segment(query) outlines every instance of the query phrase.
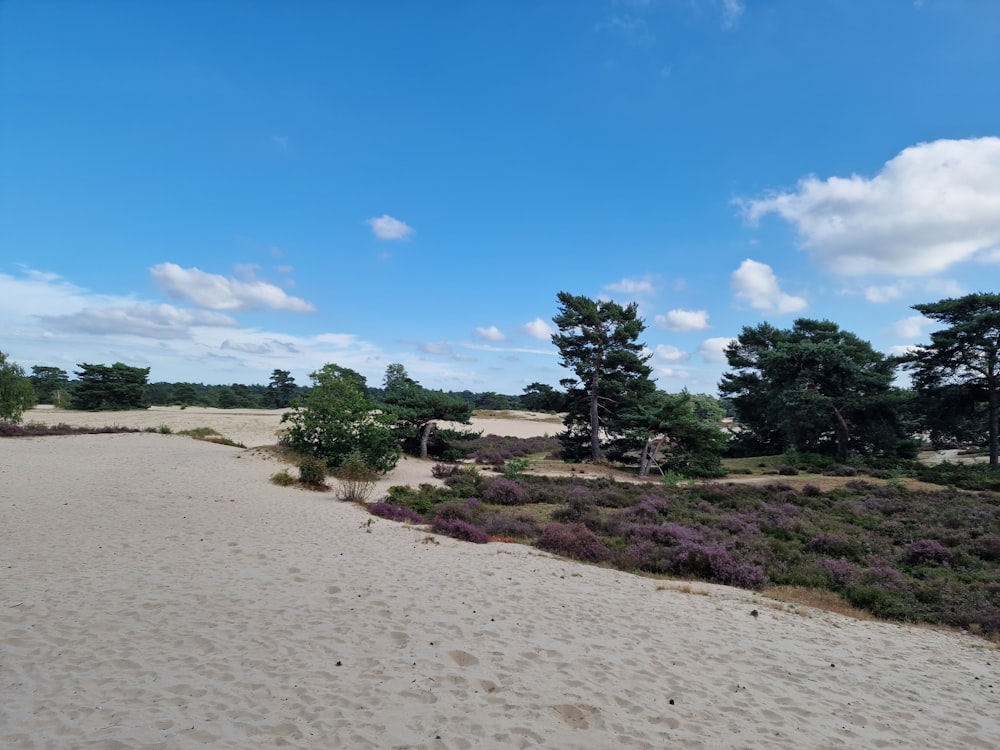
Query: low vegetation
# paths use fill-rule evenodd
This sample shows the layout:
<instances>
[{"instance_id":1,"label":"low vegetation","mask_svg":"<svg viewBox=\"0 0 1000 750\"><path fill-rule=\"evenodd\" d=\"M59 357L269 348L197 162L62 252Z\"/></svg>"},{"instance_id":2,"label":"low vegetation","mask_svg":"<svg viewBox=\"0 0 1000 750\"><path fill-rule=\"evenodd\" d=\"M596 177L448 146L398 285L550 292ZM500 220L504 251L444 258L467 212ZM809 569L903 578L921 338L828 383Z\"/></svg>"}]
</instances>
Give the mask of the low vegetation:
<instances>
[{"instance_id":1,"label":"low vegetation","mask_svg":"<svg viewBox=\"0 0 1000 750\"><path fill-rule=\"evenodd\" d=\"M563 479L526 475L515 481L502 477L488 478L473 467L439 466L435 472L448 486L393 487L385 500L370 507L374 514L394 520L429 524L434 531L470 541L513 540L582 561L605 564L630 571L712 581L751 589L810 590L830 592L849 605L886 619L954 625L994 636L1000 636L1000 501L995 494L956 489L908 490L900 483L857 478L838 479L839 487L823 490L812 482L645 484L599 479ZM972 467L967 473L974 477L982 471ZM949 479L962 472L951 468Z\"/></svg>"}]
</instances>

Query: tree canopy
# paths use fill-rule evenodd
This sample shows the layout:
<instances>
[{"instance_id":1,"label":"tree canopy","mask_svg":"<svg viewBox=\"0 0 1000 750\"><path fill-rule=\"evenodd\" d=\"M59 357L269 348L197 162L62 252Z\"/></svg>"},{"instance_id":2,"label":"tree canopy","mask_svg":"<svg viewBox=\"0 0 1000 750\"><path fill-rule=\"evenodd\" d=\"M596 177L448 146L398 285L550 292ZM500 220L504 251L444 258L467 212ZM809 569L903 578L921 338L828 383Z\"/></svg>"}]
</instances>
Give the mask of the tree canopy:
<instances>
[{"instance_id":1,"label":"tree canopy","mask_svg":"<svg viewBox=\"0 0 1000 750\"><path fill-rule=\"evenodd\" d=\"M937 418L930 422L937 429L957 433L970 428L969 417L976 416L976 405L985 403L985 431L988 437L990 467L994 469L1000 468L997 457L1000 452L1000 294L978 293L914 306L915 310L946 327L931 333L931 344L919 348L908 357L908 364L913 370L914 387L923 396L928 415Z\"/></svg>"},{"instance_id":2,"label":"tree canopy","mask_svg":"<svg viewBox=\"0 0 1000 750\"><path fill-rule=\"evenodd\" d=\"M798 319L791 329L780 330L766 323L746 328L725 352L732 372L724 373L719 392L731 399L741 424L761 448L832 452L839 461L845 461L852 450L867 452L894 452L906 443L894 404L897 395L892 387L896 361L874 350L869 343L829 321Z\"/></svg>"},{"instance_id":3,"label":"tree canopy","mask_svg":"<svg viewBox=\"0 0 1000 750\"><path fill-rule=\"evenodd\" d=\"M470 424L472 405L450 397L443 393L427 390L409 376L402 364L394 363L388 366L384 377L383 403L397 421L396 434L404 446L426 460L431 451L430 441L438 420Z\"/></svg>"},{"instance_id":4,"label":"tree canopy","mask_svg":"<svg viewBox=\"0 0 1000 750\"><path fill-rule=\"evenodd\" d=\"M24 412L36 404L36 395L31 383L20 366L10 361L5 353L0 350L0 422L19 424Z\"/></svg>"},{"instance_id":5,"label":"tree canopy","mask_svg":"<svg viewBox=\"0 0 1000 750\"><path fill-rule=\"evenodd\" d=\"M358 458L369 468L379 473L386 473L396 466L401 452L392 432L394 417L379 410L378 406L368 393L365 378L354 370L328 363L320 370L311 374L313 386L295 409L283 415L282 420L291 424L282 442L293 449L323 460L331 469L336 470L350 459Z\"/></svg>"},{"instance_id":6,"label":"tree canopy","mask_svg":"<svg viewBox=\"0 0 1000 750\"><path fill-rule=\"evenodd\" d=\"M559 351L561 364L572 372L574 376L560 381L566 390L566 431L559 436L566 458L579 459L588 455L593 462L603 460L605 447L620 455L635 445L633 430L642 400L656 389L650 377L652 370L646 363L650 357L638 339L645 327L634 302L624 307L612 301L597 301L563 292L558 292L559 312L553 319L558 329L551 339Z\"/></svg>"},{"instance_id":7,"label":"tree canopy","mask_svg":"<svg viewBox=\"0 0 1000 750\"><path fill-rule=\"evenodd\" d=\"M80 370L76 371L78 380L72 395L72 408L84 410L123 410L143 408L147 406L143 401L143 390L147 382L149 368L133 367L119 362L109 366L101 364L79 364Z\"/></svg>"}]
</instances>

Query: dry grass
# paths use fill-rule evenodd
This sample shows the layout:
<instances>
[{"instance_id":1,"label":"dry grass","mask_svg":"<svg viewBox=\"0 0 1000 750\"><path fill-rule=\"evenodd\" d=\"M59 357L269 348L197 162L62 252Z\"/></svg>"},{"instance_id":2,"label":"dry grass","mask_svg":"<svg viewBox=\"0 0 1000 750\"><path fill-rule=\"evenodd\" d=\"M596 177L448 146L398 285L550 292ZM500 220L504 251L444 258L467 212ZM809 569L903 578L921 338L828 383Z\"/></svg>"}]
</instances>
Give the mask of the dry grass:
<instances>
[{"instance_id":1,"label":"dry grass","mask_svg":"<svg viewBox=\"0 0 1000 750\"><path fill-rule=\"evenodd\" d=\"M858 620L873 621L879 619L869 613L853 607L834 592L798 586L778 586L767 590L765 596L783 603L810 607L847 616ZM781 608L782 604L778 604L776 608Z\"/></svg>"}]
</instances>

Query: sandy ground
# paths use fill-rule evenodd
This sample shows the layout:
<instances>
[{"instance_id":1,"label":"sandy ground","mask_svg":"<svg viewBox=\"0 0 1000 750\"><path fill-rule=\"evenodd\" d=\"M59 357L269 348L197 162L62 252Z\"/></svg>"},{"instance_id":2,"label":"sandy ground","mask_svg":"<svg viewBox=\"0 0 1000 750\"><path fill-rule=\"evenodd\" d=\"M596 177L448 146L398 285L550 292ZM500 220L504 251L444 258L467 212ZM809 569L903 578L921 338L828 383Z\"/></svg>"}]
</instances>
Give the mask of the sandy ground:
<instances>
[{"instance_id":1,"label":"sandy ground","mask_svg":"<svg viewBox=\"0 0 1000 750\"><path fill-rule=\"evenodd\" d=\"M161 433L2 439L0 456L0 748L594 748L995 748L1000 734L1000 652L971 635L851 619L807 608L792 611L759 595L719 586L665 582L568 562L517 544L469 545L386 521L324 494L274 486L267 480L278 466L262 454ZM251 414L245 434L209 415L208 425L251 446L276 427Z\"/></svg>"}]
</instances>

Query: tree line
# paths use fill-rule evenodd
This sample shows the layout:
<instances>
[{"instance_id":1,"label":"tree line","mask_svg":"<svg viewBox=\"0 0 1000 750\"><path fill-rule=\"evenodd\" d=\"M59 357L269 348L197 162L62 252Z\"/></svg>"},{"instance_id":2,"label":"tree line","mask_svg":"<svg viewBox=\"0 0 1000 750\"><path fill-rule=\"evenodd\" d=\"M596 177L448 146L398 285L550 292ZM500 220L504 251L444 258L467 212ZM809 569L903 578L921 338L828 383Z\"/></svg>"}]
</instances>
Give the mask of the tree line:
<instances>
[{"instance_id":1,"label":"tree line","mask_svg":"<svg viewBox=\"0 0 1000 750\"><path fill-rule=\"evenodd\" d=\"M204 386L148 383L149 368L81 364L74 382L58 367L34 367L29 377L0 351L0 420L15 421L37 400L84 409L136 408L156 401L195 403L213 391L217 406L296 407L289 415L291 440L315 453L325 452L332 468L363 438L376 446L365 459L374 467L388 465L403 447L420 455L454 456L462 435L436 430L437 421L467 423L472 408L521 408L562 412L565 429L559 437L566 460L612 461L636 465L642 475L655 468L692 476L720 475L722 453L750 455L793 451L826 454L844 462L852 456L914 457L923 440L939 446L951 443L987 444L991 468L997 468L1000 451L1000 295L980 293L913 307L942 327L931 333L931 341L903 356L888 356L831 321L801 318L784 330L767 323L745 327L725 351L729 367L718 387L721 398L660 391L652 380L651 353L639 339L646 326L636 306L559 292L553 342L568 373L560 391L539 382L528 385L520 396L432 391L411 379L401 364L389 365L381 388L370 388L358 372L331 364L312 374L310 387L298 386L288 371L275 370L267 386ZM717 427L723 406L736 416L740 430L727 436ZM912 388L894 385L900 371L911 374ZM387 462L378 458L378 450L387 451Z\"/></svg>"}]
</instances>

